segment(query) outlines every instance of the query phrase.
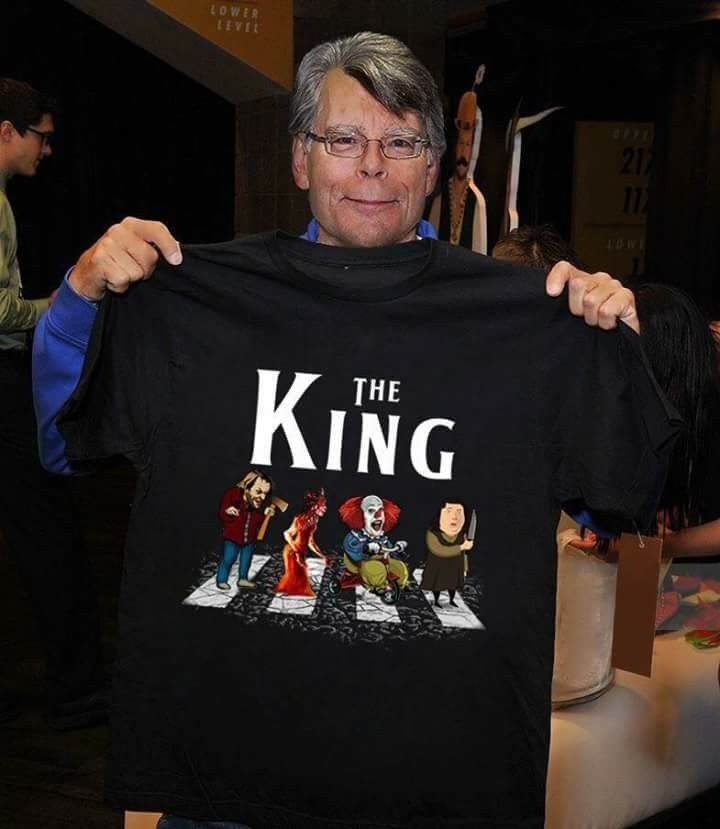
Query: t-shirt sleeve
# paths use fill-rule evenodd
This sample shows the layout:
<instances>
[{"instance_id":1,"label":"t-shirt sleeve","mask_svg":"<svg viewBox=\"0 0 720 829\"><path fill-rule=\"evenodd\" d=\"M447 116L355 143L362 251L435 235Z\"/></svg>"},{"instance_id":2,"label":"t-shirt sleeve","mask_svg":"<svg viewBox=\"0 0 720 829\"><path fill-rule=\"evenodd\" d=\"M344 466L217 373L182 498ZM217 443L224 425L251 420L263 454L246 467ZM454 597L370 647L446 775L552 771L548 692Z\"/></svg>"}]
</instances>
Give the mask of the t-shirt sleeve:
<instances>
[{"instance_id":1,"label":"t-shirt sleeve","mask_svg":"<svg viewBox=\"0 0 720 829\"><path fill-rule=\"evenodd\" d=\"M567 394L556 415L554 444L557 451L553 493L560 504L571 504L575 512L582 507L611 519L633 523L643 532L652 526L658 501L664 488L670 452L683 421L661 391L651 371L640 343L640 337L626 325L620 324L615 331L585 328L578 337L567 388Z\"/></svg>"},{"instance_id":2,"label":"t-shirt sleeve","mask_svg":"<svg viewBox=\"0 0 720 829\"><path fill-rule=\"evenodd\" d=\"M132 287L125 295L108 294L102 303L96 317L79 383L61 410L57 421L58 427L65 440L67 457L79 471L95 466L98 462L117 456L127 457L137 469L148 464L153 439L166 407L169 343L163 341L162 319L152 312L157 303L152 301L154 292L149 283L142 283Z\"/></svg>"}]
</instances>

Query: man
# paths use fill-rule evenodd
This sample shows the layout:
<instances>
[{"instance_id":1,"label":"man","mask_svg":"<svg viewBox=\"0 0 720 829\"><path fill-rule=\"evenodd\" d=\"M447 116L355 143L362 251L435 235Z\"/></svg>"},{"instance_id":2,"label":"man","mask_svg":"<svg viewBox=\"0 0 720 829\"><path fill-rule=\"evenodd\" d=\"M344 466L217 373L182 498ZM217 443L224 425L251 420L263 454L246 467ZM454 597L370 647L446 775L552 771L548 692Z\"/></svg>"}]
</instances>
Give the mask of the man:
<instances>
[{"instance_id":1,"label":"man","mask_svg":"<svg viewBox=\"0 0 720 829\"><path fill-rule=\"evenodd\" d=\"M249 579L249 575L255 544L265 516L274 515L275 509L270 502L272 495L272 481L257 470L250 470L235 486L226 491L220 504L219 517L223 524L223 551L216 579L217 587L222 590L230 590L229 577L230 569L238 558L240 558L237 587L253 589L256 584Z\"/></svg>"},{"instance_id":2,"label":"man","mask_svg":"<svg viewBox=\"0 0 720 829\"><path fill-rule=\"evenodd\" d=\"M17 256L17 235L13 212L5 192L8 181L16 176L34 177L41 163L52 154L55 104L27 84L0 77L0 529L18 564L31 599L35 625L45 650L50 723L57 727L75 727L99 722L105 717L97 610L67 483L50 476L40 467L32 401L28 339L39 318L52 299L25 299ZM10 703L6 703L5 716L12 714Z\"/></svg>"},{"instance_id":3,"label":"man","mask_svg":"<svg viewBox=\"0 0 720 829\"><path fill-rule=\"evenodd\" d=\"M536 274L427 239L420 219L444 150L442 107L431 75L399 40L370 32L319 45L304 58L298 70L289 131L293 134L292 169L297 185L308 192L314 220L304 241L276 233L181 251L162 224L129 219L112 228L79 259L37 338L38 404L46 433L46 456L59 469L120 453L134 462L141 476L128 539L109 802L119 808L187 815L192 821L166 816L163 827L195 826L203 820L243 821L254 828L542 826L548 744L554 598L554 532L559 504L575 498L645 523L674 429L626 325L610 334L590 329L537 289ZM188 585L199 578L197 552L213 531L215 502L210 494L239 458L281 470L294 498L321 486L327 477L341 503L355 492L394 489L410 551L423 549L427 505L449 481L463 501L484 504L483 625L447 628L410 579L406 606L387 606L343 593L341 603L324 600L325 578L317 599L281 607L263 603L264 590L242 594L242 610L187 608ZM594 326L613 329L619 320L638 327L631 295L607 275L584 276L562 265L548 279L548 293L557 297L568 282L570 310ZM79 384L61 371L64 354L82 362L97 301L153 276L121 297L103 303ZM244 717L208 728L219 701L231 698ZM445 770L437 763L437 746L452 744L463 754ZM576 369L579 383L570 400L562 399L567 373ZM62 433L51 434L60 402L69 397L61 419ZM272 555L257 578L275 583Z\"/></svg>"},{"instance_id":4,"label":"man","mask_svg":"<svg viewBox=\"0 0 720 829\"><path fill-rule=\"evenodd\" d=\"M471 168L477 116L477 94L471 91L463 94L459 102L455 122L457 133L454 170L433 202L430 218L438 228L441 238L447 238L451 244L461 244L476 252L485 253L487 245L487 235L484 199L473 179L473 172Z\"/></svg>"}]
</instances>

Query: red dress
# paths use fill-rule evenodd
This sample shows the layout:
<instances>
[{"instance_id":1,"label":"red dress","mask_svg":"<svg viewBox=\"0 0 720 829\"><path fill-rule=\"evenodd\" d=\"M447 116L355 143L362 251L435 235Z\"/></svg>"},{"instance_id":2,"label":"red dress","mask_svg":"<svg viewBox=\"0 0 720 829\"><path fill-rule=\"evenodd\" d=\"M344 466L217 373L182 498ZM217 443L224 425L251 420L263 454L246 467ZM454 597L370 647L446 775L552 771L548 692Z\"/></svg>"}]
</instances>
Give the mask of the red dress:
<instances>
[{"instance_id":1,"label":"red dress","mask_svg":"<svg viewBox=\"0 0 720 829\"><path fill-rule=\"evenodd\" d=\"M320 555L320 552L314 540L314 532L317 526L319 516L315 515L308 516L304 513L296 516L287 532L290 540L283 548L283 557L285 568L284 574L275 588L276 592L290 595L314 597L316 595L311 586L306 561L308 548Z\"/></svg>"}]
</instances>

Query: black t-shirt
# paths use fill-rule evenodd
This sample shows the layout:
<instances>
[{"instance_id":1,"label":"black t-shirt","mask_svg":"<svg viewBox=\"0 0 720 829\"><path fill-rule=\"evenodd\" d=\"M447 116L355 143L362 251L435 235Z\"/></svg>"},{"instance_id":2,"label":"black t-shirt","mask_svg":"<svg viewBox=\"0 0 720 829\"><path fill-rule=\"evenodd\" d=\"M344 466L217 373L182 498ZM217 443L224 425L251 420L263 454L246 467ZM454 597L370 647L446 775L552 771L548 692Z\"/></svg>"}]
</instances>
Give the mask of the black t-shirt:
<instances>
[{"instance_id":1,"label":"black t-shirt","mask_svg":"<svg viewBox=\"0 0 720 829\"><path fill-rule=\"evenodd\" d=\"M548 298L542 274L428 240L369 250L326 247L274 233L239 241L185 248L182 267L161 266L151 280L103 301L81 381L60 419L70 458L90 462L112 455L126 455L139 470L123 575L107 798L112 806L246 822L255 829L542 827L549 739L556 561L554 534L560 504L571 500L645 524L651 521L676 423L647 369L636 335L623 325L610 333L591 328L568 312L565 298ZM457 547L438 545L433 561L454 594L421 590L428 540L443 534L457 543L474 538L463 568L447 563ZM266 532L224 541L223 528L236 485L249 510L262 510Z\"/></svg>"}]
</instances>

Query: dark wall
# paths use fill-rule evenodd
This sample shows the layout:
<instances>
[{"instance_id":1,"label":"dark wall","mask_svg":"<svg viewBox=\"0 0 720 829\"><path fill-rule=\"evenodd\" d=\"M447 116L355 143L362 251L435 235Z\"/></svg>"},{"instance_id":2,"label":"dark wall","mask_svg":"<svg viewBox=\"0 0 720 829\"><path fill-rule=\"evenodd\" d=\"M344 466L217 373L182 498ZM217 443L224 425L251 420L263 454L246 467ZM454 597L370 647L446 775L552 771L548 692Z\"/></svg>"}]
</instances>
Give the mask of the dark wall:
<instances>
[{"instance_id":1,"label":"dark wall","mask_svg":"<svg viewBox=\"0 0 720 829\"><path fill-rule=\"evenodd\" d=\"M450 38L447 49L446 82L451 117L461 93L470 88L476 65L488 62L487 93L493 99L523 100L522 115L559 103L567 108L524 135L519 208L522 223L552 222L568 238L571 232L574 126L577 120L651 121L655 123L655 149L649 195L645 276L683 286L714 319L720 315L720 235L714 230L720 207L720 117L720 4L714 0L640 2L559 0L550 6L527 0L513 0L490 8L486 21L478 30ZM455 132L450 124L451 147Z\"/></svg>"},{"instance_id":2,"label":"dark wall","mask_svg":"<svg viewBox=\"0 0 720 829\"><path fill-rule=\"evenodd\" d=\"M569 239L571 231L574 137L575 122L579 120L655 121L659 76L658 56L662 48L662 34L651 32L601 43L585 41L579 34L574 39L568 35L569 21L553 20L548 11L544 12L545 30L536 29L525 4L510 4L490 15L486 30L451 39L447 49L446 88L450 117L454 117L459 96L471 87L475 69L481 62L488 64L485 79L480 89L483 109L498 109L503 101L508 115L519 102L521 115L530 115L552 106L565 107L523 134L523 156L518 204L522 223L551 222ZM450 119L448 125L449 148L455 143L455 130Z\"/></svg>"},{"instance_id":3,"label":"dark wall","mask_svg":"<svg viewBox=\"0 0 720 829\"><path fill-rule=\"evenodd\" d=\"M35 179L12 179L8 191L18 222L21 265L28 296L42 295L53 289L68 266L111 224L128 215L161 220L184 242L217 241L233 236L234 188L235 107L60 0L3 3L0 31L0 75L24 80L56 98L62 109L54 155L42 165Z\"/></svg>"}]
</instances>

